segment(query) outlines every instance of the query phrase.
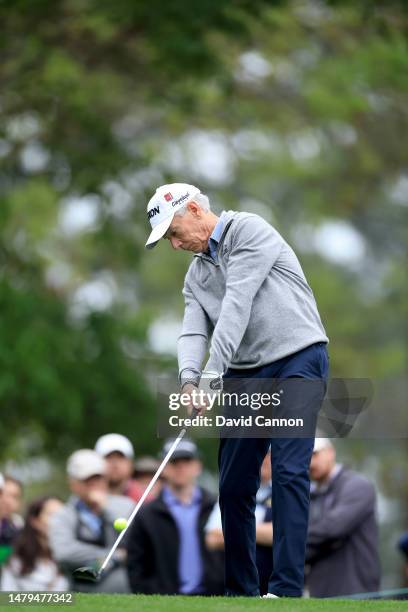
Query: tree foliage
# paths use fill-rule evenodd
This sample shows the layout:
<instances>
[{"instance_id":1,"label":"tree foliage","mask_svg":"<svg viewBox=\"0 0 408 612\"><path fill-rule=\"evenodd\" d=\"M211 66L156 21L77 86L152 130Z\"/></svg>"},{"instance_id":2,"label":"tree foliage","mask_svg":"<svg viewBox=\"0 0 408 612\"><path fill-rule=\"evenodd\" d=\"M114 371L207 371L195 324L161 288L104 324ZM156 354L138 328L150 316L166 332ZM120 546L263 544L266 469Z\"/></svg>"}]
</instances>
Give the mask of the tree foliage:
<instances>
[{"instance_id":1,"label":"tree foliage","mask_svg":"<svg viewBox=\"0 0 408 612\"><path fill-rule=\"evenodd\" d=\"M287 2L207 0L196 3L177 0L168 3L94 0L0 2L1 33L0 96L0 296L2 317L0 325L0 400L3 412L0 429L0 447L7 458L17 438L37 432L38 448L60 457L79 445L91 445L97 435L111 429L130 434L138 449L156 451L154 399L149 381L160 372L175 369L174 354L155 354L149 342L149 329L156 320L179 319L182 311L181 285L189 258L183 254L169 257L165 244L146 254L142 249L148 228L145 216L146 201L158 184L173 180L193 181L209 194L216 208L252 210L268 217L297 250L314 291L331 340L332 374L387 379L407 375L407 203L408 63L406 7L403 2Z\"/></svg>"}]
</instances>

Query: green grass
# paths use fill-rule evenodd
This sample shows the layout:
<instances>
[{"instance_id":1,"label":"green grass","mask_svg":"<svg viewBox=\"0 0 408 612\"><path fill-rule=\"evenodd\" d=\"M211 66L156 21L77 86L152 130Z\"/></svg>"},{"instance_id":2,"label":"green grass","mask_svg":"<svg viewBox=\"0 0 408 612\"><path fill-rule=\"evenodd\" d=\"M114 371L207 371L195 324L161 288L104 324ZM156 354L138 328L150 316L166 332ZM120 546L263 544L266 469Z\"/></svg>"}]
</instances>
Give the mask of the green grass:
<instances>
[{"instance_id":1,"label":"green grass","mask_svg":"<svg viewBox=\"0 0 408 612\"><path fill-rule=\"evenodd\" d=\"M235 598L215 597L211 598L199 597L162 596L124 595L96 594L76 594L73 607L57 606L75 612L101 612L110 611L121 612L127 610L134 612L246 612L275 609L281 612L304 611L311 612L327 610L332 610L336 612L350 612L372 610L380 612L396 612L407 602L397 601L371 600L366 601L348 600L291 599L265 600L250 598ZM29 608L38 608L42 606L22 606L12 605L9 610L26 610ZM49 607L43 604L42 609Z\"/></svg>"}]
</instances>

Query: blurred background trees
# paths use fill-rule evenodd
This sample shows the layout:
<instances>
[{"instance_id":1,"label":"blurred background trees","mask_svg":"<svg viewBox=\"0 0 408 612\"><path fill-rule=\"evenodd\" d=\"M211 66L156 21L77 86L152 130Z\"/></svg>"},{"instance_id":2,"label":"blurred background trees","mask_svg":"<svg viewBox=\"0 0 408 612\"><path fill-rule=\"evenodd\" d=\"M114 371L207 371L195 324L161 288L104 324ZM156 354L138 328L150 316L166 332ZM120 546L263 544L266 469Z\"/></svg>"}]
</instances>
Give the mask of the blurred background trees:
<instances>
[{"instance_id":1,"label":"blurred background trees","mask_svg":"<svg viewBox=\"0 0 408 612\"><path fill-rule=\"evenodd\" d=\"M138 452L156 452L154 378L161 373L176 371L175 344L182 314L181 286L190 256L169 253L167 243L146 254L143 248L148 231L145 206L157 185L177 180L195 183L210 196L215 211L230 208L260 213L279 229L297 251L316 296L330 338L332 376L367 376L379 384L395 384L389 402L379 407L385 412L405 408L408 328L407 250L408 180L408 82L407 11L404 1L206 1L136 2L129 0L4 0L0 2L0 227L0 406L0 450L2 461L47 456L62 462L73 448L92 445L97 436L112 429L130 436ZM370 469L382 488L385 506L408 495L406 440L364 444L361 440L346 448L356 462ZM202 442L209 465L215 467L215 442ZM395 516L408 521L405 505L399 504Z\"/></svg>"}]
</instances>

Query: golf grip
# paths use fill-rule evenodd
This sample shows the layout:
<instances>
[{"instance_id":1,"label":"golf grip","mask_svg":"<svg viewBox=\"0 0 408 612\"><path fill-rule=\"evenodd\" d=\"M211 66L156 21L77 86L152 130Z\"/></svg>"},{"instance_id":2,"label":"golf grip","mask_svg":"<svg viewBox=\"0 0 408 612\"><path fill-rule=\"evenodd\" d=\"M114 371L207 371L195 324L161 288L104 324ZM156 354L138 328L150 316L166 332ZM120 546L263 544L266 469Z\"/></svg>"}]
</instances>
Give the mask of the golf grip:
<instances>
[{"instance_id":1,"label":"golf grip","mask_svg":"<svg viewBox=\"0 0 408 612\"><path fill-rule=\"evenodd\" d=\"M178 436L173 443L155 474L129 517L125 528L121 532L99 570L98 574L101 574L109 562L136 515L158 479L164 468L170 459L174 451L184 436L187 430L186 426L180 432ZM193 418L199 414L200 410L196 408L193 408L191 416Z\"/></svg>"}]
</instances>

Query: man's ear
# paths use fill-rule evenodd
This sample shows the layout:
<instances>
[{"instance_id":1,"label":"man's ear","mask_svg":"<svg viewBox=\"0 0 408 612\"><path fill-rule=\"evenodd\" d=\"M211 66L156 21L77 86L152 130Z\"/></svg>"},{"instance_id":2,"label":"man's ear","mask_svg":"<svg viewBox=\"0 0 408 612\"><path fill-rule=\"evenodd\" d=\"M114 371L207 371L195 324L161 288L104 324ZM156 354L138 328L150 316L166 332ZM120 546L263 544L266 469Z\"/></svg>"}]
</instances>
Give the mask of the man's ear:
<instances>
[{"instance_id":1,"label":"man's ear","mask_svg":"<svg viewBox=\"0 0 408 612\"><path fill-rule=\"evenodd\" d=\"M187 204L187 208L194 216L201 217L202 208L193 200Z\"/></svg>"}]
</instances>

